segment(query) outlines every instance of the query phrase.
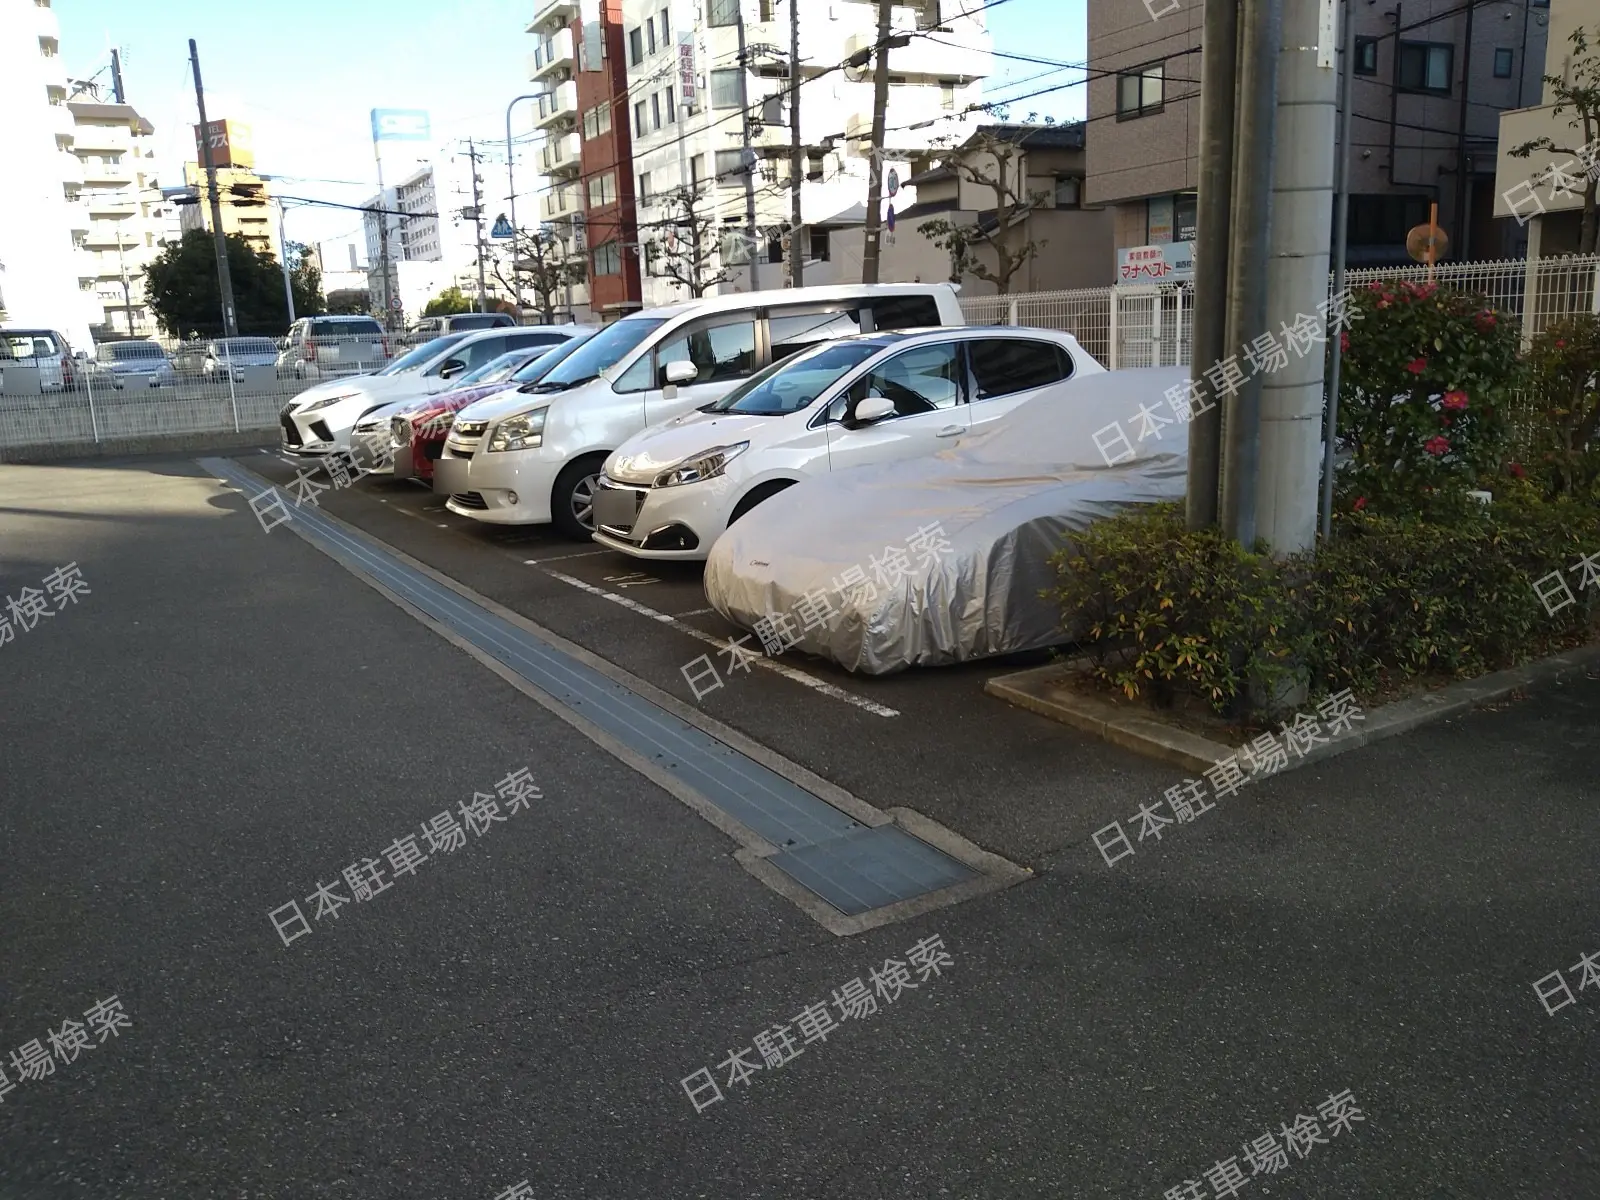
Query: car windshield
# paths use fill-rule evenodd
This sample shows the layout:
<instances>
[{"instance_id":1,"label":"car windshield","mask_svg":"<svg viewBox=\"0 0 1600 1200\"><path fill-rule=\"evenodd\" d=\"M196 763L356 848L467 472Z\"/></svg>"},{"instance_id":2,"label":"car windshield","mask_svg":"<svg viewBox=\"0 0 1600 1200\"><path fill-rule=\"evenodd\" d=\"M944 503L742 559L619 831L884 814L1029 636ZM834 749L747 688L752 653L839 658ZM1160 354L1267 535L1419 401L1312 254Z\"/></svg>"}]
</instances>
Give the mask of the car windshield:
<instances>
[{"instance_id":1,"label":"car windshield","mask_svg":"<svg viewBox=\"0 0 1600 1200\"><path fill-rule=\"evenodd\" d=\"M619 320L597 333L540 380L531 390L538 392L552 392L564 390L593 380L612 367L666 322L666 318L629 317Z\"/></svg>"},{"instance_id":2,"label":"car windshield","mask_svg":"<svg viewBox=\"0 0 1600 1200\"><path fill-rule=\"evenodd\" d=\"M345 321L331 320L319 320L312 323L310 332L315 336L353 337L362 336L380 336L383 330L376 320L366 319Z\"/></svg>"},{"instance_id":3,"label":"car windshield","mask_svg":"<svg viewBox=\"0 0 1600 1200\"><path fill-rule=\"evenodd\" d=\"M845 374L883 349L882 344L869 340L823 345L775 363L758 373L726 396L704 408L708 412L734 412L752 415L786 415L806 408Z\"/></svg>"},{"instance_id":4,"label":"car windshield","mask_svg":"<svg viewBox=\"0 0 1600 1200\"><path fill-rule=\"evenodd\" d=\"M211 344L213 353L219 356L230 355L263 355L276 353L276 343L266 338L234 338Z\"/></svg>"},{"instance_id":5,"label":"car windshield","mask_svg":"<svg viewBox=\"0 0 1600 1200\"><path fill-rule=\"evenodd\" d=\"M160 346L153 343L133 342L117 344L112 347L113 358L117 360L150 359L163 358L164 354Z\"/></svg>"},{"instance_id":6,"label":"car windshield","mask_svg":"<svg viewBox=\"0 0 1600 1200\"><path fill-rule=\"evenodd\" d=\"M454 381L457 387L496 383L509 379L517 368L526 362L529 351L525 348L500 355Z\"/></svg>"},{"instance_id":7,"label":"car windshield","mask_svg":"<svg viewBox=\"0 0 1600 1200\"><path fill-rule=\"evenodd\" d=\"M10 358L15 359L50 356L55 353L52 339L45 336L23 331L15 332L7 331L0 334L0 358Z\"/></svg>"},{"instance_id":8,"label":"car windshield","mask_svg":"<svg viewBox=\"0 0 1600 1200\"><path fill-rule=\"evenodd\" d=\"M414 349L376 373L380 376L391 376L409 372L420 368L437 356L464 339L468 335L465 333L446 335L433 339Z\"/></svg>"},{"instance_id":9,"label":"car windshield","mask_svg":"<svg viewBox=\"0 0 1600 1200\"><path fill-rule=\"evenodd\" d=\"M538 382L574 353L594 336L593 331L586 331L564 342L559 344L540 355L512 375L510 381L522 385Z\"/></svg>"}]
</instances>

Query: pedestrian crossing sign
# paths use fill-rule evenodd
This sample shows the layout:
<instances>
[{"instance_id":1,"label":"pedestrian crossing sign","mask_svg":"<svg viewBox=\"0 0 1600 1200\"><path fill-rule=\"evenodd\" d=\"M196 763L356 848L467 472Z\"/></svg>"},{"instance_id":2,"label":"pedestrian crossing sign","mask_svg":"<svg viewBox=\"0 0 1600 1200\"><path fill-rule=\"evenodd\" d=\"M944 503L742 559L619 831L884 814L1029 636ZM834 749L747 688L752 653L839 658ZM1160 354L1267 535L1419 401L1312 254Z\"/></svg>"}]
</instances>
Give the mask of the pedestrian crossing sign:
<instances>
[{"instance_id":1,"label":"pedestrian crossing sign","mask_svg":"<svg viewBox=\"0 0 1600 1200\"><path fill-rule=\"evenodd\" d=\"M502 239L510 239L514 237L514 230L505 214L500 214L492 226L491 238Z\"/></svg>"}]
</instances>

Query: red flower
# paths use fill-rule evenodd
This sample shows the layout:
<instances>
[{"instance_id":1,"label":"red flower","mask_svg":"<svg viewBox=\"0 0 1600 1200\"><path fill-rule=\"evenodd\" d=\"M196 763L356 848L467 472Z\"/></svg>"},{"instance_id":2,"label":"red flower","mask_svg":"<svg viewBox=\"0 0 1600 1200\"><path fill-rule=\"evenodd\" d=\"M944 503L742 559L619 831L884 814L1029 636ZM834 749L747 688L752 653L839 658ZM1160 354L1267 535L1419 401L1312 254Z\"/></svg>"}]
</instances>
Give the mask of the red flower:
<instances>
[{"instance_id":1,"label":"red flower","mask_svg":"<svg viewBox=\"0 0 1600 1200\"><path fill-rule=\"evenodd\" d=\"M1420 375L1427 367L1427 358L1417 358L1408 363L1406 369L1415 375Z\"/></svg>"},{"instance_id":2,"label":"red flower","mask_svg":"<svg viewBox=\"0 0 1600 1200\"><path fill-rule=\"evenodd\" d=\"M1368 290L1374 292L1382 292L1384 289L1384 284L1380 281L1376 281L1368 285Z\"/></svg>"},{"instance_id":3,"label":"red flower","mask_svg":"<svg viewBox=\"0 0 1600 1200\"><path fill-rule=\"evenodd\" d=\"M1564 340L1559 340L1559 339L1554 342L1555 347L1560 348L1564 348L1566 344Z\"/></svg>"},{"instance_id":4,"label":"red flower","mask_svg":"<svg viewBox=\"0 0 1600 1200\"><path fill-rule=\"evenodd\" d=\"M1480 332L1485 332L1497 324L1497 318L1493 310L1481 310L1475 318L1475 322Z\"/></svg>"},{"instance_id":5,"label":"red flower","mask_svg":"<svg viewBox=\"0 0 1600 1200\"><path fill-rule=\"evenodd\" d=\"M1340 336L1340 347L1342 353L1348 353L1350 348L1350 339L1347 331L1341 331Z\"/></svg>"},{"instance_id":6,"label":"red flower","mask_svg":"<svg viewBox=\"0 0 1600 1200\"><path fill-rule=\"evenodd\" d=\"M1424 448L1427 453L1436 456L1442 455L1448 451L1450 447L1448 439L1442 436L1435 436L1424 443Z\"/></svg>"},{"instance_id":7,"label":"red flower","mask_svg":"<svg viewBox=\"0 0 1600 1200\"><path fill-rule=\"evenodd\" d=\"M1448 411L1464 411L1468 406L1468 396L1466 392L1461 390L1456 390L1445 394L1442 401L1442 407Z\"/></svg>"},{"instance_id":8,"label":"red flower","mask_svg":"<svg viewBox=\"0 0 1600 1200\"><path fill-rule=\"evenodd\" d=\"M1513 462L1509 464L1509 469L1512 475L1517 478L1522 479L1526 478L1526 471L1519 463Z\"/></svg>"},{"instance_id":9,"label":"red flower","mask_svg":"<svg viewBox=\"0 0 1600 1200\"><path fill-rule=\"evenodd\" d=\"M1355 501L1353 507L1354 511L1360 511L1366 506L1368 502L1366 497L1362 496Z\"/></svg>"}]
</instances>

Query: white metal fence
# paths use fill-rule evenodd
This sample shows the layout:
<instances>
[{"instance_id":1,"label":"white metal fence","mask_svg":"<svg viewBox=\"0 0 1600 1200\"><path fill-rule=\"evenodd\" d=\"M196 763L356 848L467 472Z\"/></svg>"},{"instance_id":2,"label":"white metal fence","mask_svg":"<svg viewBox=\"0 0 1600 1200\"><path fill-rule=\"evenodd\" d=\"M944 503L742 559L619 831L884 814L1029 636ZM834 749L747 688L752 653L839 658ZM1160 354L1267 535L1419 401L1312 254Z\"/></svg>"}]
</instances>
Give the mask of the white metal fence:
<instances>
[{"instance_id":1,"label":"white metal fence","mask_svg":"<svg viewBox=\"0 0 1600 1200\"><path fill-rule=\"evenodd\" d=\"M1006 324L1049 328L1073 333L1086 350L1110 369L1191 364L1193 289L1188 283L1151 286L1112 287L962 298L963 313L973 324ZM1600 313L1600 256L1572 256L1538 260L1531 283L1526 260L1437 264L1433 276L1440 285L1484 293L1495 307L1521 326L1531 299L1532 318L1528 333L1537 333L1556 319L1579 312ZM1427 266L1348 270L1346 288L1355 288L1380 280L1427 281Z\"/></svg>"}]
</instances>

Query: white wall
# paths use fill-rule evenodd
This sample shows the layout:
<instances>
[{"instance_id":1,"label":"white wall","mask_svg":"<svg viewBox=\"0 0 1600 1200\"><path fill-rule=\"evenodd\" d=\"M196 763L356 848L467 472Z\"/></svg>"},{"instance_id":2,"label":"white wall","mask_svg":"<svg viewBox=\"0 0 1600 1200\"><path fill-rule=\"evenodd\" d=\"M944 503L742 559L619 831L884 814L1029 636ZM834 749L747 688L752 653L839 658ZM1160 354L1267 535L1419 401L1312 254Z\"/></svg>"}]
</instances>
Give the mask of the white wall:
<instances>
[{"instance_id":1,"label":"white wall","mask_svg":"<svg viewBox=\"0 0 1600 1200\"><path fill-rule=\"evenodd\" d=\"M93 287L94 269L85 256L75 251L66 200L73 121L65 103L67 79L59 52L59 27L55 12L30 0L0 0L0 108L7 136L5 178L0 187L0 294L7 324L50 327L62 333L77 348L90 348L89 323L100 320L101 308ZM80 288L80 267L91 291ZM40 41L55 53L47 58Z\"/></svg>"}]
</instances>

